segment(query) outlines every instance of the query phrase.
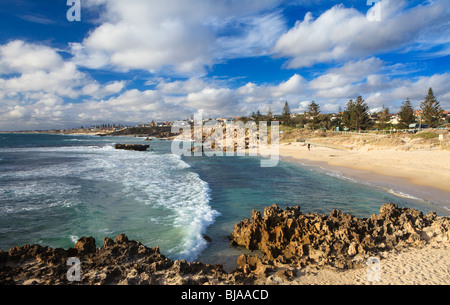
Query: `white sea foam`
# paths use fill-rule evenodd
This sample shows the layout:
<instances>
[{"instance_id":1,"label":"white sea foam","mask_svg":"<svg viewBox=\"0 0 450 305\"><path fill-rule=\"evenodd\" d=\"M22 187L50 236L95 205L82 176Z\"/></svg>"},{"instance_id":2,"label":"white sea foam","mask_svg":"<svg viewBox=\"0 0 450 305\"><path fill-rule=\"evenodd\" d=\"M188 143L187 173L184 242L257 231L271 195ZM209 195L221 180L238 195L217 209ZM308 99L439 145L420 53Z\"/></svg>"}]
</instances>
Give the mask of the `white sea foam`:
<instances>
[{"instance_id":1,"label":"white sea foam","mask_svg":"<svg viewBox=\"0 0 450 305\"><path fill-rule=\"evenodd\" d=\"M73 243L76 244L77 242L80 238L80 237L74 235L70 235L70 238Z\"/></svg>"},{"instance_id":2,"label":"white sea foam","mask_svg":"<svg viewBox=\"0 0 450 305\"><path fill-rule=\"evenodd\" d=\"M0 206L0 212L6 214L10 214L24 212L37 211L45 208L45 205L41 204L37 204L33 205L19 206L20 207L8 205Z\"/></svg>"},{"instance_id":3,"label":"white sea foam","mask_svg":"<svg viewBox=\"0 0 450 305\"><path fill-rule=\"evenodd\" d=\"M85 168L84 175L85 179L95 180L100 179L123 184L124 195L132 197L145 205L167 209L174 213L173 226L183 228L181 241L174 248L167 250L175 257L194 261L201 252L207 245L203 237L207 227L214 222L219 213L211 208L209 204L210 198L210 191L207 183L200 179L197 174L189 170L190 166L178 156L170 154L160 154L112 150L105 150L91 158L84 164Z\"/></svg>"},{"instance_id":4,"label":"white sea foam","mask_svg":"<svg viewBox=\"0 0 450 305\"><path fill-rule=\"evenodd\" d=\"M65 139L62 141L67 142L94 142L92 141L99 142L110 142L110 140L108 139L101 139L87 138L85 139Z\"/></svg>"},{"instance_id":5,"label":"white sea foam","mask_svg":"<svg viewBox=\"0 0 450 305\"><path fill-rule=\"evenodd\" d=\"M167 251L174 257L195 260L207 244L203 237L207 227L214 222L219 213L209 206L210 197L208 184L200 179L198 175L190 170L190 166L178 156L170 154L158 154L151 152L139 152L116 150L110 145L100 146L90 146L14 148L2 149L10 152L43 153L42 158L57 158L62 156L74 159L69 162L51 162L40 169L24 167L20 170L0 172L0 179L7 181L19 181L6 187L2 193L11 198L36 198L40 196L47 196L54 199L39 205L16 208L10 207L1 207L3 212L15 212L30 209L51 208L56 206L67 207L76 204L77 192L82 191L79 186L69 183L63 178L61 182L43 183L39 181L54 180L55 177L109 182L123 185L122 196L131 198L151 207L158 207L169 210L174 216L171 220L173 227L181 227L181 237L176 246ZM69 195L72 200L64 200Z\"/></svg>"},{"instance_id":6,"label":"white sea foam","mask_svg":"<svg viewBox=\"0 0 450 305\"><path fill-rule=\"evenodd\" d=\"M105 229L101 229L97 231L101 233L104 235L108 235L113 234L113 231L112 230L108 228L103 228Z\"/></svg>"},{"instance_id":7,"label":"white sea foam","mask_svg":"<svg viewBox=\"0 0 450 305\"><path fill-rule=\"evenodd\" d=\"M404 193L399 191L395 191L392 189L390 189L386 188L385 190L389 193L398 197L406 198L408 199L419 200L423 200L421 199L416 197L409 194Z\"/></svg>"},{"instance_id":8,"label":"white sea foam","mask_svg":"<svg viewBox=\"0 0 450 305\"><path fill-rule=\"evenodd\" d=\"M343 180L350 181L356 183L357 183L360 182L355 179L348 177L343 174L339 172L327 169L322 168L325 172L325 174L331 177L337 178Z\"/></svg>"},{"instance_id":9,"label":"white sea foam","mask_svg":"<svg viewBox=\"0 0 450 305\"><path fill-rule=\"evenodd\" d=\"M80 203L78 199L74 196L69 199L60 198L62 196L66 196L74 191L72 188L66 187L55 187L50 184L37 184L34 188L30 186L22 187L18 185L6 188L2 188L3 191L0 194L0 200L5 202L26 201L26 203L11 205L5 205L0 207L0 211L5 214L10 214L34 211L39 211L47 209L51 209L56 207L61 208L69 208Z\"/></svg>"},{"instance_id":10,"label":"white sea foam","mask_svg":"<svg viewBox=\"0 0 450 305\"><path fill-rule=\"evenodd\" d=\"M419 200L423 201L423 199L414 196L400 191L396 191L390 188L380 186L367 181L354 179L346 176L342 173L337 171L334 171L329 169L321 168L326 175L343 180L349 181L351 182L369 186L372 187L376 187L381 189L386 192L398 197L415 200Z\"/></svg>"}]
</instances>

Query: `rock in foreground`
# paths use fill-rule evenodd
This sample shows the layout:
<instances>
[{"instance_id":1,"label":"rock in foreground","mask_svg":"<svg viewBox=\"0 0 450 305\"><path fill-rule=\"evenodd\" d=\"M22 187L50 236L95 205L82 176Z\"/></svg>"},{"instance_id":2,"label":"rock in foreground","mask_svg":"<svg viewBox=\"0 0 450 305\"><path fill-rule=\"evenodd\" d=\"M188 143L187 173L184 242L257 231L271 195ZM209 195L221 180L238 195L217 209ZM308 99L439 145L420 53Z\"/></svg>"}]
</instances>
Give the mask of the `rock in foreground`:
<instances>
[{"instance_id":1,"label":"rock in foreground","mask_svg":"<svg viewBox=\"0 0 450 305\"><path fill-rule=\"evenodd\" d=\"M148 248L139 242L131 241L124 235L120 234L113 240L107 237L103 241L103 245L100 249L96 248L95 239L91 237L83 237L76 243L75 247L67 250L61 249L53 249L36 245L29 245L13 248L8 252L0 252L0 284L26 284L57 285L80 284L89 285L96 284L105 285L109 284L130 285L205 284L227 283L232 284L236 283L233 277L227 274L223 269L222 265L210 265L193 262L189 263L183 260L179 261L172 261L160 253L158 247ZM77 257L81 262L81 281L68 281L67 273L72 266L67 266L67 262L70 257Z\"/></svg>"},{"instance_id":2,"label":"rock in foreground","mask_svg":"<svg viewBox=\"0 0 450 305\"><path fill-rule=\"evenodd\" d=\"M352 268L364 265L370 256L382 256L383 252L395 249L411 247L420 247L431 242L450 242L450 217L439 217L434 213L423 214L413 209L401 208L392 203L383 205L380 210L380 215L373 215L369 218L358 218L335 209L330 215L302 214L299 207L287 208L283 211L276 205L266 208L262 217L258 211L252 211L251 219L246 219L236 224L231 236L231 243L252 250L260 250L264 256L248 255L242 254L237 261L238 268L229 273L225 272L221 264L213 265L181 260L172 261L161 254L158 247L148 248L139 242L131 241L124 234L120 234L114 239L104 238L102 248L97 248L93 237L82 237L72 249L54 249L37 245L11 248L9 252L0 252L0 284L40 284L45 285L90 284L151 285L253 284L270 283L275 278L277 283L290 283L304 266L331 266L339 269ZM71 267L67 265L68 258L77 257L81 263L81 280L72 282L67 279L67 273Z\"/></svg>"},{"instance_id":3,"label":"rock in foreground","mask_svg":"<svg viewBox=\"0 0 450 305\"><path fill-rule=\"evenodd\" d=\"M408 247L420 247L431 241L450 241L450 217L439 217L432 212L424 216L421 212L413 209L400 208L394 203L382 205L379 215L373 215L369 218L357 218L349 214L345 214L338 210L332 211L329 215L309 214L302 214L299 207L288 208L284 211L276 205L266 208L263 217L256 211L252 211L251 219L246 219L236 224L231 236L231 243L252 250L261 250L264 254L264 259L269 262L277 261L301 267L310 264L335 267L341 269L345 269L364 265L367 258L384 251ZM241 257L241 261L249 260Z\"/></svg>"}]
</instances>

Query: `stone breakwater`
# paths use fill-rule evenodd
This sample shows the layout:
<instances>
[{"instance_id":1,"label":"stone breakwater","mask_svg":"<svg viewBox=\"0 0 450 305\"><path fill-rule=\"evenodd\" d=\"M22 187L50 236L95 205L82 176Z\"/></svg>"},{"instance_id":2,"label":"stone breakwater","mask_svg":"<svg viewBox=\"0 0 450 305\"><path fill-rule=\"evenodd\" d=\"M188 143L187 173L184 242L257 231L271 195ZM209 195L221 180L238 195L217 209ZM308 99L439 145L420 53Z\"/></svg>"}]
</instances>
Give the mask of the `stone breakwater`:
<instances>
[{"instance_id":1,"label":"stone breakwater","mask_svg":"<svg viewBox=\"0 0 450 305\"><path fill-rule=\"evenodd\" d=\"M412 209L400 208L395 204L386 204L381 207L379 215L359 219L351 215L335 210L328 215L310 214L302 214L299 207L286 208L283 212L277 205L265 208L263 217L258 211L252 211L251 219L246 219L236 224L230 238L232 245L245 247L251 250L260 250L262 255L241 255L237 261L238 267L229 273L225 272L221 264L212 265L199 262L173 261L161 254L158 247L148 248L139 242L129 240L124 234L120 234L113 240L109 237L104 238L102 247L97 248L95 239L91 237L81 237L73 248L65 249L31 245L11 248L8 252L0 251L0 284L31 284L54 285L80 284L84 285L99 284L146 285L257 284L266 283L276 278L278 283L289 283L301 268L307 265L322 266L330 266L340 269L361 267L369 256L380 255L384 252L393 249L413 247L421 247L429 243L448 243L450 239L450 217L438 217L434 212L424 215L420 212ZM81 261L80 281L68 281L67 274L70 267L66 264L70 257L76 257Z\"/></svg>"}]
</instances>

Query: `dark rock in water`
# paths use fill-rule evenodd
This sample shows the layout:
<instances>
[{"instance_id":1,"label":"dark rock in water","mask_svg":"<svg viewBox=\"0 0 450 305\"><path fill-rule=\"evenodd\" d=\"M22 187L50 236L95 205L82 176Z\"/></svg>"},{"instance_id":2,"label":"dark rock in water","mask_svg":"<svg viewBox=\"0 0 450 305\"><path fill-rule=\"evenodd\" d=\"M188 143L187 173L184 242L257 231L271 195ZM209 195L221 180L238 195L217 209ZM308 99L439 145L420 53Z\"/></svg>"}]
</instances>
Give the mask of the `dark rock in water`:
<instances>
[{"instance_id":1,"label":"dark rock in water","mask_svg":"<svg viewBox=\"0 0 450 305\"><path fill-rule=\"evenodd\" d=\"M114 145L115 149L129 150L140 151L146 151L149 147L149 145L135 144L116 144Z\"/></svg>"}]
</instances>

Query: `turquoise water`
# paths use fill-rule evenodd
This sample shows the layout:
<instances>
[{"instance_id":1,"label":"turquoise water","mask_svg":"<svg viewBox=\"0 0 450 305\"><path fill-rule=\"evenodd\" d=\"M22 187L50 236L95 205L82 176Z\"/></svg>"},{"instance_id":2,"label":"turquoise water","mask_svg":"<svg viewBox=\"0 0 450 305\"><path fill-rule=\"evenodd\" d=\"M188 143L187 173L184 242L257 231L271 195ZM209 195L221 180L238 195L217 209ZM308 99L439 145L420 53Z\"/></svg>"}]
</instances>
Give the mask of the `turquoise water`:
<instances>
[{"instance_id":1,"label":"turquoise water","mask_svg":"<svg viewBox=\"0 0 450 305\"><path fill-rule=\"evenodd\" d=\"M449 211L418 199L399 197L372 186L292 163L284 162L273 168L260 168L260 159L251 157L178 157L170 153L171 142L162 140L147 142L152 150L145 152L122 151L111 148L113 143L144 143L143 138L16 134L0 134L0 249L6 250L13 246L33 243L66 248L71 247L80 236L93 236L100 246L104 237L113 237L122 232L148 246L159 246L163 254L174 259L198 260L211 263L223 263L232 265L243 249L230 248L227 237L231 232L235 223L251 215L251 209L263 211L264 207L277 203L282 207L300 205L303 212L327 213L336 208L360 217L366 217L378 212L381 205L387 202L395 202L402 206L417 208L425 213L432 210L441 215L450 215ZM206 234L213 240L208 244L202 235Z\"/></svg>"}]
</instances>

